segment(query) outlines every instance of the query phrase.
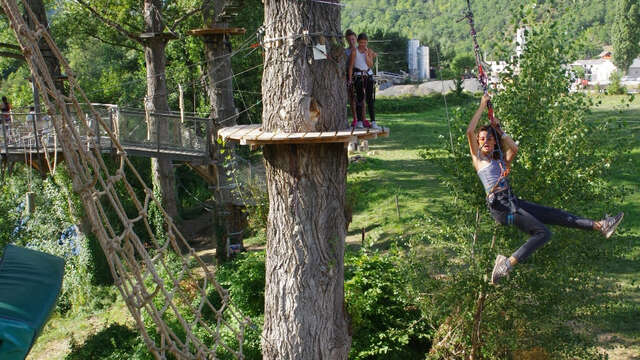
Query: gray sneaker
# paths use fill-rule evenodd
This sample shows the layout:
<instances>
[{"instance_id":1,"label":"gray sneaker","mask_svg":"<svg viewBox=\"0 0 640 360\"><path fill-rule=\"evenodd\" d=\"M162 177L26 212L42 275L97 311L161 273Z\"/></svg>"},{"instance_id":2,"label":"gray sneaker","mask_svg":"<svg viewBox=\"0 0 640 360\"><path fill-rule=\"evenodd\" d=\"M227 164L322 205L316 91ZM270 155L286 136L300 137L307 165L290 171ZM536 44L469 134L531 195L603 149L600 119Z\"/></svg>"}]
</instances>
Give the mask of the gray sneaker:
<instances>
[{"instance_id":1,"label":"gray sneaker","mask_svg":"<svg viewBox=\"0 0 640 360\"><path fill-rule=\"evenodd\" d=\"M357 121L356 126L355 128L358 129L362 129L364 128L363 123L362 121Z\"/></svg>"},{"instance_id":2,"label":"gray sneaker","mask_svg":"<svg viewBox=\"0 0 640 360\"><path fill-rule=\"evenodd\" d=\"M616 216L612 217L607 214L603 220L602 220L601 224L600 232L608 239L615 231L620 222L621 222L625 213L621 212L616 215Z\"/></svg>"},{"instance_id":3,"label":"gray sneaker","mask_svg":"<svg viewBox=\"0 0 640 360\"><path fill-rule=\"evenodd\" d=\"M374 130L382 130L382 128L381 127L377 125L376 121L372 121L371 124L371 129Z\"/></svg>"},{"instance_id":4,"label":"gray sneaker","mask_svg":"<svg viewBox=\"0 0 640 360\"><path fill-rule=\"evenodd\" d=\"M492 273L491 280L491 284L496 285L502 278L507 276L512 269L512 266L508 258L502 255L497 255Z\"/></svg>"}]
</instances>

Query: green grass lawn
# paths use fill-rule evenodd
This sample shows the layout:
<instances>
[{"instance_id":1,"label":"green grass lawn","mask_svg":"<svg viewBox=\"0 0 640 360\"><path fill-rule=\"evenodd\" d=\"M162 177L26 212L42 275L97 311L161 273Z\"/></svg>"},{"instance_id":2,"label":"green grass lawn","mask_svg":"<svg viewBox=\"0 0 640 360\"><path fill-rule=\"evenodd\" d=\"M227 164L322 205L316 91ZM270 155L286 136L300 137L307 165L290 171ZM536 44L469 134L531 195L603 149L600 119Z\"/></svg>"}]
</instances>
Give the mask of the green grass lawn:
<instances>
[{"instance_id":1,"label":"green grass lawn","mask_svg":"<svg viewBox=\"0 0 640 360\"><path fill-rule=\"evenodd\" d=\"M448 137L447 119L443 105L429 108L416 108L414 113L390 114L380 114L378 123L391 128L391 137L371 140L367 165L351 165L349 176L350 189L358 198L349 232L348 242L359 244L362 228L368 232L364 243L384 248L392 239L409 235L415 231L409 220L430 213L440 202L448 200L446 190L437 179L441 172L436 165L418 157L420 147L442 141L441 136ZM576 313L593 333L593 339L601 351L606 351L610 359L636 359L640 354L640 277L640 207L639 175L633 169L640 169L640 99L636 98L630 103L620 96L609 96L594 99L601 105L594 108L586 121L609 122L608 131L603 135L609 143L630 140L632 148L623 153L622 166L613 170L610 182L612 186L624 186L633 191L623 199L622 209L626 214L618 235L612 238L611 248L612 256L607 258L606 263L594 265L602 272L604 293L594 294L594 302L586 309L576 309ZM352 245L347 249L356 250L359 246ZM396 194L398 199L398 209L395 200ZM470 163L468 171L473 171Z\"/></svg>"}]
</instances>

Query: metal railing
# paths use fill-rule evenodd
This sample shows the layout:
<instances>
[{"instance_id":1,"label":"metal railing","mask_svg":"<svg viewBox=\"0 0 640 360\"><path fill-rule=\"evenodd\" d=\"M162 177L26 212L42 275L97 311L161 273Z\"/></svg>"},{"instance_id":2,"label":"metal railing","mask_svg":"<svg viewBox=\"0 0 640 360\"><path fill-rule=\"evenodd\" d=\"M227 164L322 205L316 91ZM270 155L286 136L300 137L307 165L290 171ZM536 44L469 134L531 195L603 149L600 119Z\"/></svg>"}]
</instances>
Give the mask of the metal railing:
<instances>
[{"instance_id":1,"label":"metal railing","mask_svg":"<svg viewBox=\"0 0 640 360\"><path fill-rule=\"evenodd\" d=\"M154 157L154 153L180 153L191 157L208 156L212 129L210 119L191 116L182 116L178 113L152 113L137 109L120 108L116 105L100 104L92 104L102 121L113 133L125 151L130 150L144 156ZM56 136L52 117L45 113L23 112L0 113L0 153L17 152L39 152L56 146ZM113 151L114 147L106 128L88 114L86 119L79 119L75 112L71 112L74 127L84 146L96 146L105 151Z\"/></svg>"}]
</instances>

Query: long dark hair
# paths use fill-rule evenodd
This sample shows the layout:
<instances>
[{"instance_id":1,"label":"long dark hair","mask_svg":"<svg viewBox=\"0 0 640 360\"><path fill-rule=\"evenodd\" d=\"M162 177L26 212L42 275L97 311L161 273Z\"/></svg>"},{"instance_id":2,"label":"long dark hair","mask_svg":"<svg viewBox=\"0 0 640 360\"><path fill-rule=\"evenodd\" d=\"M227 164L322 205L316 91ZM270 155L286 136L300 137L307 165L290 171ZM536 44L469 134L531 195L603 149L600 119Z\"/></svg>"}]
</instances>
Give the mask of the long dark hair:
<instances>
[{"instance_id":1,"label":"long dark hair","mask_svg":"<svg viewBox=\"0 0 640 360\"><path fill-rule=\"evenodd\" d=\"M484 125L479 128L479 129L476 135L477 137L481 131L486 131L488 135L493 137L496 141L496 145L493 152L492 157L495 160L501 160L501 149L500 145L501 141L501 137L494 128L490 125Z\"/></svg>"}]
</instances>

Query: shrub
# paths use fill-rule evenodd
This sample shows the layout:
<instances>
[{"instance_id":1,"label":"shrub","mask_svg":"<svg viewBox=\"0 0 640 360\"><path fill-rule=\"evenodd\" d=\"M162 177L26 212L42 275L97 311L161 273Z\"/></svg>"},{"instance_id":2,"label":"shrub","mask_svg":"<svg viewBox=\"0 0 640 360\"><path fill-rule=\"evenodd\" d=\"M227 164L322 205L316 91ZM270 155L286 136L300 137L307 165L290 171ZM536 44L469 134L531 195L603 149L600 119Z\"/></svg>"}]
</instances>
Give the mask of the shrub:
<instances>
[{"instance_id":1,"label":"shrub","mask_svg":"<svg viewBox=\"0 0 640 360\"><path fill-rule=\"evenodd\" d=\"M113 324L99 332L88 337L82 345L71 341L71 352L66 356L65 360L80 360L93 359L116 360L148 360L154 359L146 348L142 339L138 336L137 331L131 329L126 326L118 324Z\"/></svg>"},{"instance_id":2,"label":"shrub","mask_svg":"<svg viewBox=\"0 0 640 360\"><path fill-rule=\"evenodd\" d=\"M610 95L622 95L627 93L627 89L621 84L621 74L619 71L615 71L613 72L612 72L609 79L610 83L607 88L607 93Z\"/></svg>"},{"instance_id":3,"label":"shrub","mask_svg":"<svg viewBox=\"0 0 640 360\"><path fill-rule=\"evenodd\" d=\"M410 359L423 358L430 346L428 326L419 309L410 299L406 291L407 278L398 264L398 258L393 255L371 254L349 258L346 265L345 298L346 307L351 319L353 335L350 359Z\"/></svg>"}]
</instances>

